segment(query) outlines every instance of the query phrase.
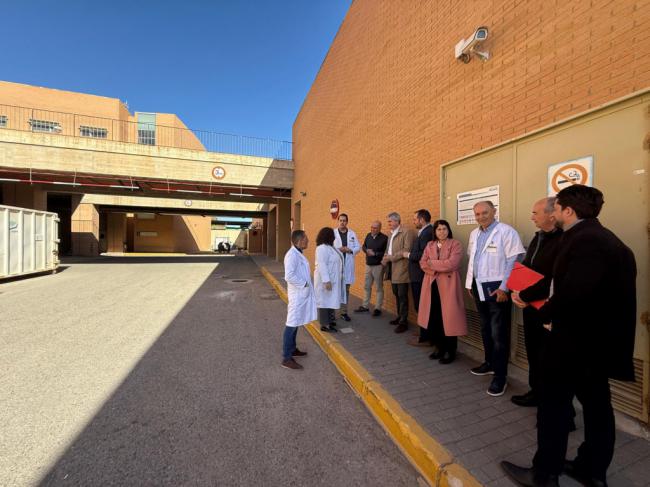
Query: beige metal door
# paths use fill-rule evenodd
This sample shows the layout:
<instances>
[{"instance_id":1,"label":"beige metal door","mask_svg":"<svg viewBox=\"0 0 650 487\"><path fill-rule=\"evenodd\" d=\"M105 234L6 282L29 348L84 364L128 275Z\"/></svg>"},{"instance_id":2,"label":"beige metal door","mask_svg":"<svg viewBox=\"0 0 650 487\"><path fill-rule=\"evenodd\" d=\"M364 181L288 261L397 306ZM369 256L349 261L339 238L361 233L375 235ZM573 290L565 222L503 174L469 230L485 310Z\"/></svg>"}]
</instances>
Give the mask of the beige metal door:
<instances>
[{"instance_id":1,"label":"beige metal door","mask_svg":"<svg viewBox=\"0 0 650 487\"><path fill-rule=\"evenodd\" d=\"M549 166L567 161L589 156L593 158L593 185L602 190L605 196L605 205L601 214L601 222L619 236L633 251L637 260L638 274L637 282L638 320L635 349L636 383L624 383L612 382L613 400L618 409L646 421L648 417L650 346L647 326L644 319L649 309L649 219L648 190L650 167L650 152L646 141L650 130L650 95L646 94L598 111L495 149L443 167L442 174L442 215L452 223L454 234L465 244L473 225L456 225L456 194L496 183L500 186L500 220L513 225L518 230L525 246L529 243L536 229L530 221L530 209L535 201L548 194ZM512 361L525 366L521 312L516 311L513 321ZM469 343L480 345L480 336L476 337L476 324L473 323ZM477 318L470 310L470 322Z\"/></svg>"},{"instance_id":2,"label":"beige metal door","mask_svg":"<svg viewBox=\"0 0 650 487\"><path fill-rule=\"evenodd\" d=\"M476 223L459 225L457 217L458 213L457 195L486 187L499 186L499 220L512 225L513 217L514 160L512 147L505 147L444 167L443 172L441 215L450 223L454 237L462 242L466 251L466 247L471 231L476 227ZM462 339L475 347L482 348L479 317L473 302L465 296L468 315L469 335ZM461 273L463 281L465 277L468 259L465 254Z\"/></svg>"}]
</instances>

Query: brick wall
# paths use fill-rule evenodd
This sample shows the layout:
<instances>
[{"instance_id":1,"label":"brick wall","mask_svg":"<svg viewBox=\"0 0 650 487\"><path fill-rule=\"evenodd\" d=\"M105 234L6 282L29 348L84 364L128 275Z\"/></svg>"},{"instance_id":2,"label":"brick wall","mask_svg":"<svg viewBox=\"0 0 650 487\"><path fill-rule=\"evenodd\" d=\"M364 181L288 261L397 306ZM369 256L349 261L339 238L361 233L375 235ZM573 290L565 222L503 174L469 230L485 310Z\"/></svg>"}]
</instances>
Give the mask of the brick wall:
<instances>
[{"instance_id":1,"label":"brick wall","mask_svg":"<svg viewBox=\"0 0 650 487\"><path fill-rule=\"evenodd\" d=\"M342 211L350 215L350 225L362 238L374 218L385 222L387 212L397 210L410 225L413 211L421 207L430 209L435 218L439 212L440 164L540 128L650 86L650 2L627 0L558 1L540 0L430 1L354 0L296 120L293 129L295 172L294 201L301 201L301 223L313 238L320 227L333 224L328 212L331 199L339 199ZM489 39L480 48L490 51L492 58L485 63L474 57L468 65L454 59L454 45L482 25L490 27ZM357 282L352 293L360 295L363 258L357 258ZM307 254L313 257L313 245Z\"/></svg>"}]
</instances>

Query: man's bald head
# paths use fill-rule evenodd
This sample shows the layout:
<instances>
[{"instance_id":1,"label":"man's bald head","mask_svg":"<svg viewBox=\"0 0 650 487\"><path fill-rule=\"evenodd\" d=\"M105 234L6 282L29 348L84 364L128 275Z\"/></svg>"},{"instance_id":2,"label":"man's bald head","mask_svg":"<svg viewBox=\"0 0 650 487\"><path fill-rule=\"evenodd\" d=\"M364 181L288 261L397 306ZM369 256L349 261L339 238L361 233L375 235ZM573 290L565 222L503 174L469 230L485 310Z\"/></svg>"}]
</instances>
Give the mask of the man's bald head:
<instances>
[{"instance_id":1,"label":"man's bald head","mask_svg":"<svg viewBox=\"0 0 650 487\"><path fill-rule=\"evenodd\" d=\"M374 235L378 234L381 230L382 225L380 221L376 220L371 223L370 231L371 229L371 234Z\"/></svg>"},{"instance_id":2,"label":"man's bald head","mask_svg":"<svg viewBox=\"0 0 650 487\"><path fill-rule=\"evenodd\" d=\"M553 214L554 210L554 206L556 201L556 197L547 197L541 199L534 203L531 213L531 219L539 230L547 232L552 231L556 225L556 220Z\"/></svg>"}]
</instances>

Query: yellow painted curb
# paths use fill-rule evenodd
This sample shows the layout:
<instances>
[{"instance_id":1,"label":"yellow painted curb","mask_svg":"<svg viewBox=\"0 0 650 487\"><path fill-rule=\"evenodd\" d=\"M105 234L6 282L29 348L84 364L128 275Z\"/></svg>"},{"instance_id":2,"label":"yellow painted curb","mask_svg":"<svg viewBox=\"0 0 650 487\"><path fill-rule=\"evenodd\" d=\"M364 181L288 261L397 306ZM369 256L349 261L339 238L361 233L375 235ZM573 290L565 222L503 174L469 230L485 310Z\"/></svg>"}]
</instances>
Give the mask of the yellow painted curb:
<instances>
[{"instance_id":1,"label":"yellow painted curb","mask_svg":"<svg viewBox=\"0 0 650 487\"><path fill-rule=\"evenodd\" d=\"M309 333L331 360L351 387L360 397L373 415L409 460L432 487L478 487L482 485L462 466L454 462L452 455L423 429L347 350L330 334L322 333L317 322L313 322L305 326ZM287 303L287 295L285 289L263 265L260 270L283 301Z\"/></svg>"}]
</instances>

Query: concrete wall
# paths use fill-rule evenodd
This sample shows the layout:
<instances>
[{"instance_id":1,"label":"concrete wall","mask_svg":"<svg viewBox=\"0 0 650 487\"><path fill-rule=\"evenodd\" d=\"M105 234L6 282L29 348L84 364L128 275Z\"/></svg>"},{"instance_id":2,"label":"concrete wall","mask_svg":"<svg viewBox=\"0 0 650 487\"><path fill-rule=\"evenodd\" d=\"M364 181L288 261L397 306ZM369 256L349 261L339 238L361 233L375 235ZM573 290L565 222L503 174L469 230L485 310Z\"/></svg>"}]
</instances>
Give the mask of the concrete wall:
<instances>
[{"instance_id":1,"label":"concrete wall","mask_svg":"<svg viewBox=\"0 0 650 487\"><path fill-rule=\"evenodd\" d=\"M155 214L152 219L141 218L136 213L133 226L133 252L175 252L192 253L211 250L210 245L210 225L211 221L209 217L181 215L167 215ZM109 243L113 236L108 235Z\"/></svg>"},{"instance_id":2,"label":"concrete wall","mask_svg":"<svg viewBox=\"0 0 650 487\"><path fill-rule=\"evenodd\" d=\"M214 226L213 225L211 233L211 241L212 249L216 250L215 242L217 238L226 239L231 245L235 245L239 248L244 249L248 249L248 230L219 228Z\"/></svg>"},{"instance_id":3,"label":"concrete wall","mask_svg":"<svg viewBox=\"0 0 650 487\"><path fill-rule=\"evenodd\" d=\"M47 194L42 188L18 183L0 183L2 190L2 204L16 207L27 208L38 210L47 211Z\"/></svg>"},{"instance_id":4,"label":"concrete wall","mask_svg":"<svg viewBox=\"0 0 650 487\"><path fill-rule=\"evenodd\" d=\"M391 0L354 0L304 103L293 127L295 173L294 202L301 200L301 224L313 239L321 226L334 224L328 212L331 200L339 198L341 211L349 214L351 227L363 237L373 219L384 220L389 211L399 211L409 225L416 209L428 208L436 218L440 211L440 165L591 109L650 86L650 5L631 0L579 2L560 2L499 0L458 2L411 2L408 7ZM454 59L454 45L481 25L490 27L489 40L481 47L492 54L487 63L473 58L468 65ZM363 258L356 258L357 280L351 292L362 295ZM392 296L388 293L388 308L394 308ZM314 245L306 253L313 259Z\"/></svg>"},{"instance_id":5,"label":"concrete wall","mask_svg":"<svg viewBox=\"0 0 650 487\"><path fill-rule=\"evenodd\" d=\"M71 221L72 243L72 254L78 256L95 256L99 255L99 213L94 205L80 202L80 196L76 195L72 197L72 214Z\"/></svg>"},{"instance_id":6,"label":"concrete wall","mask_svg":"<svg viewBox=\"0 0 650 487\"><path fill-rule=\"evenodd\" d=\"M11 168L31 168L35 170L51 170L97 174L115 174L123 176L144 177L218 183L279 188L293 188L293 162L276 160L269 158L217 153L170 147L157 147L100 139L64 137L57 135L0 129L0 166ZM214 179L212 172L217 164L225 169L227 175L221 180Z\"/></svg>"},{"instance_id":7,"label":"concrete wall","mask_svg":"<svg viewBox=\"0 0 650 487\"><path fill-rule=\"evenodd\" d=\"M8 117L8 128L30 131L29 119L34 119L59 122L61 128L60 135L80 136L80 125L106 129L108 139L133 143L137 143L137 117L129 113L128 109L119 99L2 81L0 81L0 114ZM156 113L156 145L197 150L205 150L204 146L175 114Z\"/></svg>"},{"instance_id":8,"label":"concrete wall","mask_svg":"<svg viewBox=\"0 0 650 487\"><path fill-rule=\"evenodd\" d=\"M59 112L73 113L96 117L103 117L111 119L117 119L128 120L128 111L119 99L87 94L10 82L0 80L0 104L38 109Z\"/></svg>"}]
</instances>

